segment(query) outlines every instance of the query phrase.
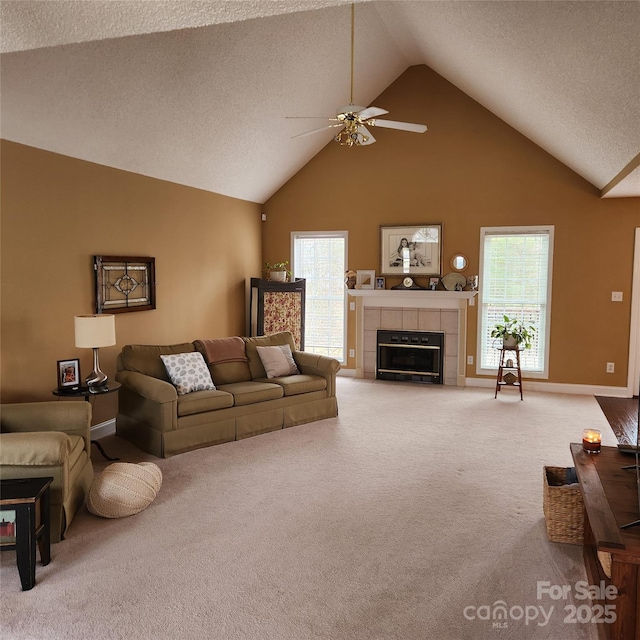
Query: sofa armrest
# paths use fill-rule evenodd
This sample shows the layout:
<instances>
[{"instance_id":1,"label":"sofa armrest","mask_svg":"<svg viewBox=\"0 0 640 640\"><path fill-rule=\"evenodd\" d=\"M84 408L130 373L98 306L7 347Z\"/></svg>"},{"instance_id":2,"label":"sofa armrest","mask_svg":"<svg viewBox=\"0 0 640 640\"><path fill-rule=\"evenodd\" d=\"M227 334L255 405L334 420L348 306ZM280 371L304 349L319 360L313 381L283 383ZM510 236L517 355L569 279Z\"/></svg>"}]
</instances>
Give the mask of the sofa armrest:
<instances>
[{"instance_id":1,"label":"sofa armrest","mask_svg":"<svg viewBox=\"0 0 640 640\"><path fill-rule=\"evenodd\" d=\"M177 392L174 386L168 382L137 372L124 370L116 372L116 380L133 392L153 402L160 403L171 402L177 400Z\"/></svg>"},{"instance_id":2,"label":"sofa armrest","mask_svg":"<svg viewBox=\"0 0 640 640\"><path fill-rule=\"evenodd\" d=\"M335 395L335 381L336 375L341 367L339 361L334 358L329 357L302 351L295 351L293 354L295 361L301 373L307 375L317 375L325 378L327 382L327 390L330 397Z\"/></svg>"},{"instance_id":3,"label":"sofa armrest","mask_svg":"<svg viewBox=\"0 0 640 640\"><path fill-rule=\"evenodd\" d=\"M0 466L35 467L47 466L52 467L64 465L68 460L71 449L71 441L66 433L58 432L14 432L0 434Z\"/></svg>"},{"instance_id":4,"label":"sofa armrest","mask_svg":"<svg viewBox=\"0 0 640 640\"><path fill-rule=\"evenodd\" d=\"M123 425L128 421L132 421L137 424L142 425L159 432L167 432L177 429L177 403L178 395L174 386L166 381L134 371L124 370L116 373L116 380L122 384L118 397L118 413L116 419L116 432L119 433L121 421Z\"/></svg>"},{"instance_id":5,"label":"sofa armrest","mask_svg":"<svg viewBox=\"0 0 640 640\"><path fill-rule=\"evenodd\" d=\"M2 404L1 409L1 431L5 433L30 432L61 432L82 437L85 441L85 450L90 453L90 434L92 410L91 404L87 402L69 402L49 401L42 402L11 404Z\"/></svg>"}]
</instances>

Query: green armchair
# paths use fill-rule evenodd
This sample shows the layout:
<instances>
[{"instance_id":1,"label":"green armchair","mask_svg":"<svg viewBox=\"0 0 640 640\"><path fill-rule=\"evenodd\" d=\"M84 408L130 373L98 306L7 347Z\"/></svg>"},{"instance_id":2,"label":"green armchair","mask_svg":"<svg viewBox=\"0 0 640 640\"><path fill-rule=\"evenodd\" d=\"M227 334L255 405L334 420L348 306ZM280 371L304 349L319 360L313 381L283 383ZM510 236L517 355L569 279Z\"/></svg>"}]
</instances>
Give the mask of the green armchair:
<instances>
[{"instance_id":1,"label":"green armchair","mask_svg":"<svg viewBox=\"0 0 640 640\"><path fill-rule=\"evenodd\" d=\"M54 402L44 402L0 405L0 478L7 479L38 477L54 477L50 492L51 506L51 542L58 542L64 538L64 534L78 510L86 500L93 480L93 471L90 446L91 405L86 402Z\"/></svg>"}]
</instances>

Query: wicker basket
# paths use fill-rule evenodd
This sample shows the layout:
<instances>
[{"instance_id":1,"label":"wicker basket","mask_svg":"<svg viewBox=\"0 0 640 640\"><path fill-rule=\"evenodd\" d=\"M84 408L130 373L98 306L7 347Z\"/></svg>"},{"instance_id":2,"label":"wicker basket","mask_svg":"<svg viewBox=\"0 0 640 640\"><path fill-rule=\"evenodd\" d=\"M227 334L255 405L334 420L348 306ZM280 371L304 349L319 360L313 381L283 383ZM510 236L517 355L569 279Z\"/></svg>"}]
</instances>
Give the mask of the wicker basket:
<instances>
[{"instance_id":1,"label":"wicker basket","mask_svg":"<svg viewBox=\"0 0 640 640\"><path fill-rule=\"evenodd\" d=\"M567 484L567 469L563 467L556 467L544 466L544 475L543 509L546 522L547 535L550 541L575 544L582 544L584 531L584 509L582 495L579 484Z\"/></svg>"}]
</instances>

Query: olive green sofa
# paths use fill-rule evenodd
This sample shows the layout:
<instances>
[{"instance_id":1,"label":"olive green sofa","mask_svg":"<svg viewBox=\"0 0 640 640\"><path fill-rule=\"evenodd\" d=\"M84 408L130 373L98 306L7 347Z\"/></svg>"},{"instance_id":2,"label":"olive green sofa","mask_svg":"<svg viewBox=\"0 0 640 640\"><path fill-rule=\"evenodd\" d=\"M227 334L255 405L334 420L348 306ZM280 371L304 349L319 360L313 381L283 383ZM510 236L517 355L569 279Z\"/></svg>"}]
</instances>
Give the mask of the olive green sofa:
<instances>
[{"instance_id":1,"label":"olive green sofa","mask_svg":"<svg viewBox=\"0 0 640 640\"><path fill-rule=\"evenodd\" d=\"M336 378L340 365L336 359L296 350L291 332L283 332L266 336L241 338L245 345L246 361L211 363L206 360L216 389L200 391L179 395L170 380L160 356L198 351L204 354L201 341L163 346L147 345L126 345L118 356L116 380L121 383L115 432L151 455L164 458L198 448L236 440L337 415ZM289 345L300 374L268 379L257 346Z\"/></svg>"}]
</instances>

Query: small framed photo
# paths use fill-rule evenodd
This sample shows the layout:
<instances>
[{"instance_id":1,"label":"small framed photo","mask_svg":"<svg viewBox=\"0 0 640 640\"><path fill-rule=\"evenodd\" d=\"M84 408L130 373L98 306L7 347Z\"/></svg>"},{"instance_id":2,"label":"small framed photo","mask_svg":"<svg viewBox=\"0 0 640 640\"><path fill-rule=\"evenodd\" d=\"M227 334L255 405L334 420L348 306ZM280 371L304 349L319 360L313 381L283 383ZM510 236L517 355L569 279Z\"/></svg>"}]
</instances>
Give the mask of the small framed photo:
<instances>
[{"instance_id":1,"label":"small framed photo","mask_svg":"<svg viewBox=\"0 0 640 640\"><path fill-rule=\"evenodd\" d=\"M374 289L375 279L375 270L358 270L357 274L356 287L358 284L360 289Z\"/></svg>"},{"instance_id":2,"label":"small framed photo","mask_svg":"<svg viewBox=\"0 0 640 640\"><path fill-rule=\"evenodd\" d=\"M429 279L429 289L434 291L437 289L440 279L437 277L432 277L430 278Z\"/></svg>"},{"instance_id":3,"label":"small framed photo","mask_svg":"<svg viewBox=\"0 0 640 640\"><path fill-rule=\"evenodd\" d=\"M80 387L81 383L80 372L80 363L79 359L70 359L68 360L61 360L57 361L57 371L58 387L61 389L65 389L69 390Z\"/></svg>"},{"instance_id":4,"label":"small framed photo","mask_svg":"<svg viewBox=\"0 0 640 640\"><path fill-rule=\"evenodd\" d=\"M5 510L3 509L1 513L0 532L0 546L16 545L16 537L15 533L16 527L16 514L15 510Z\"/></svg>"},{"instance_id":5,"label":"small framed photo","mask_svg":"<svg viewBox=\"0 0 640 640\"><path fill-rule=\"evenodd\" d=\"M385 288L385 278L383 277L376 277L375 282L375 289L380 290L384 290Z\"/></svg>"}]
</instances>

